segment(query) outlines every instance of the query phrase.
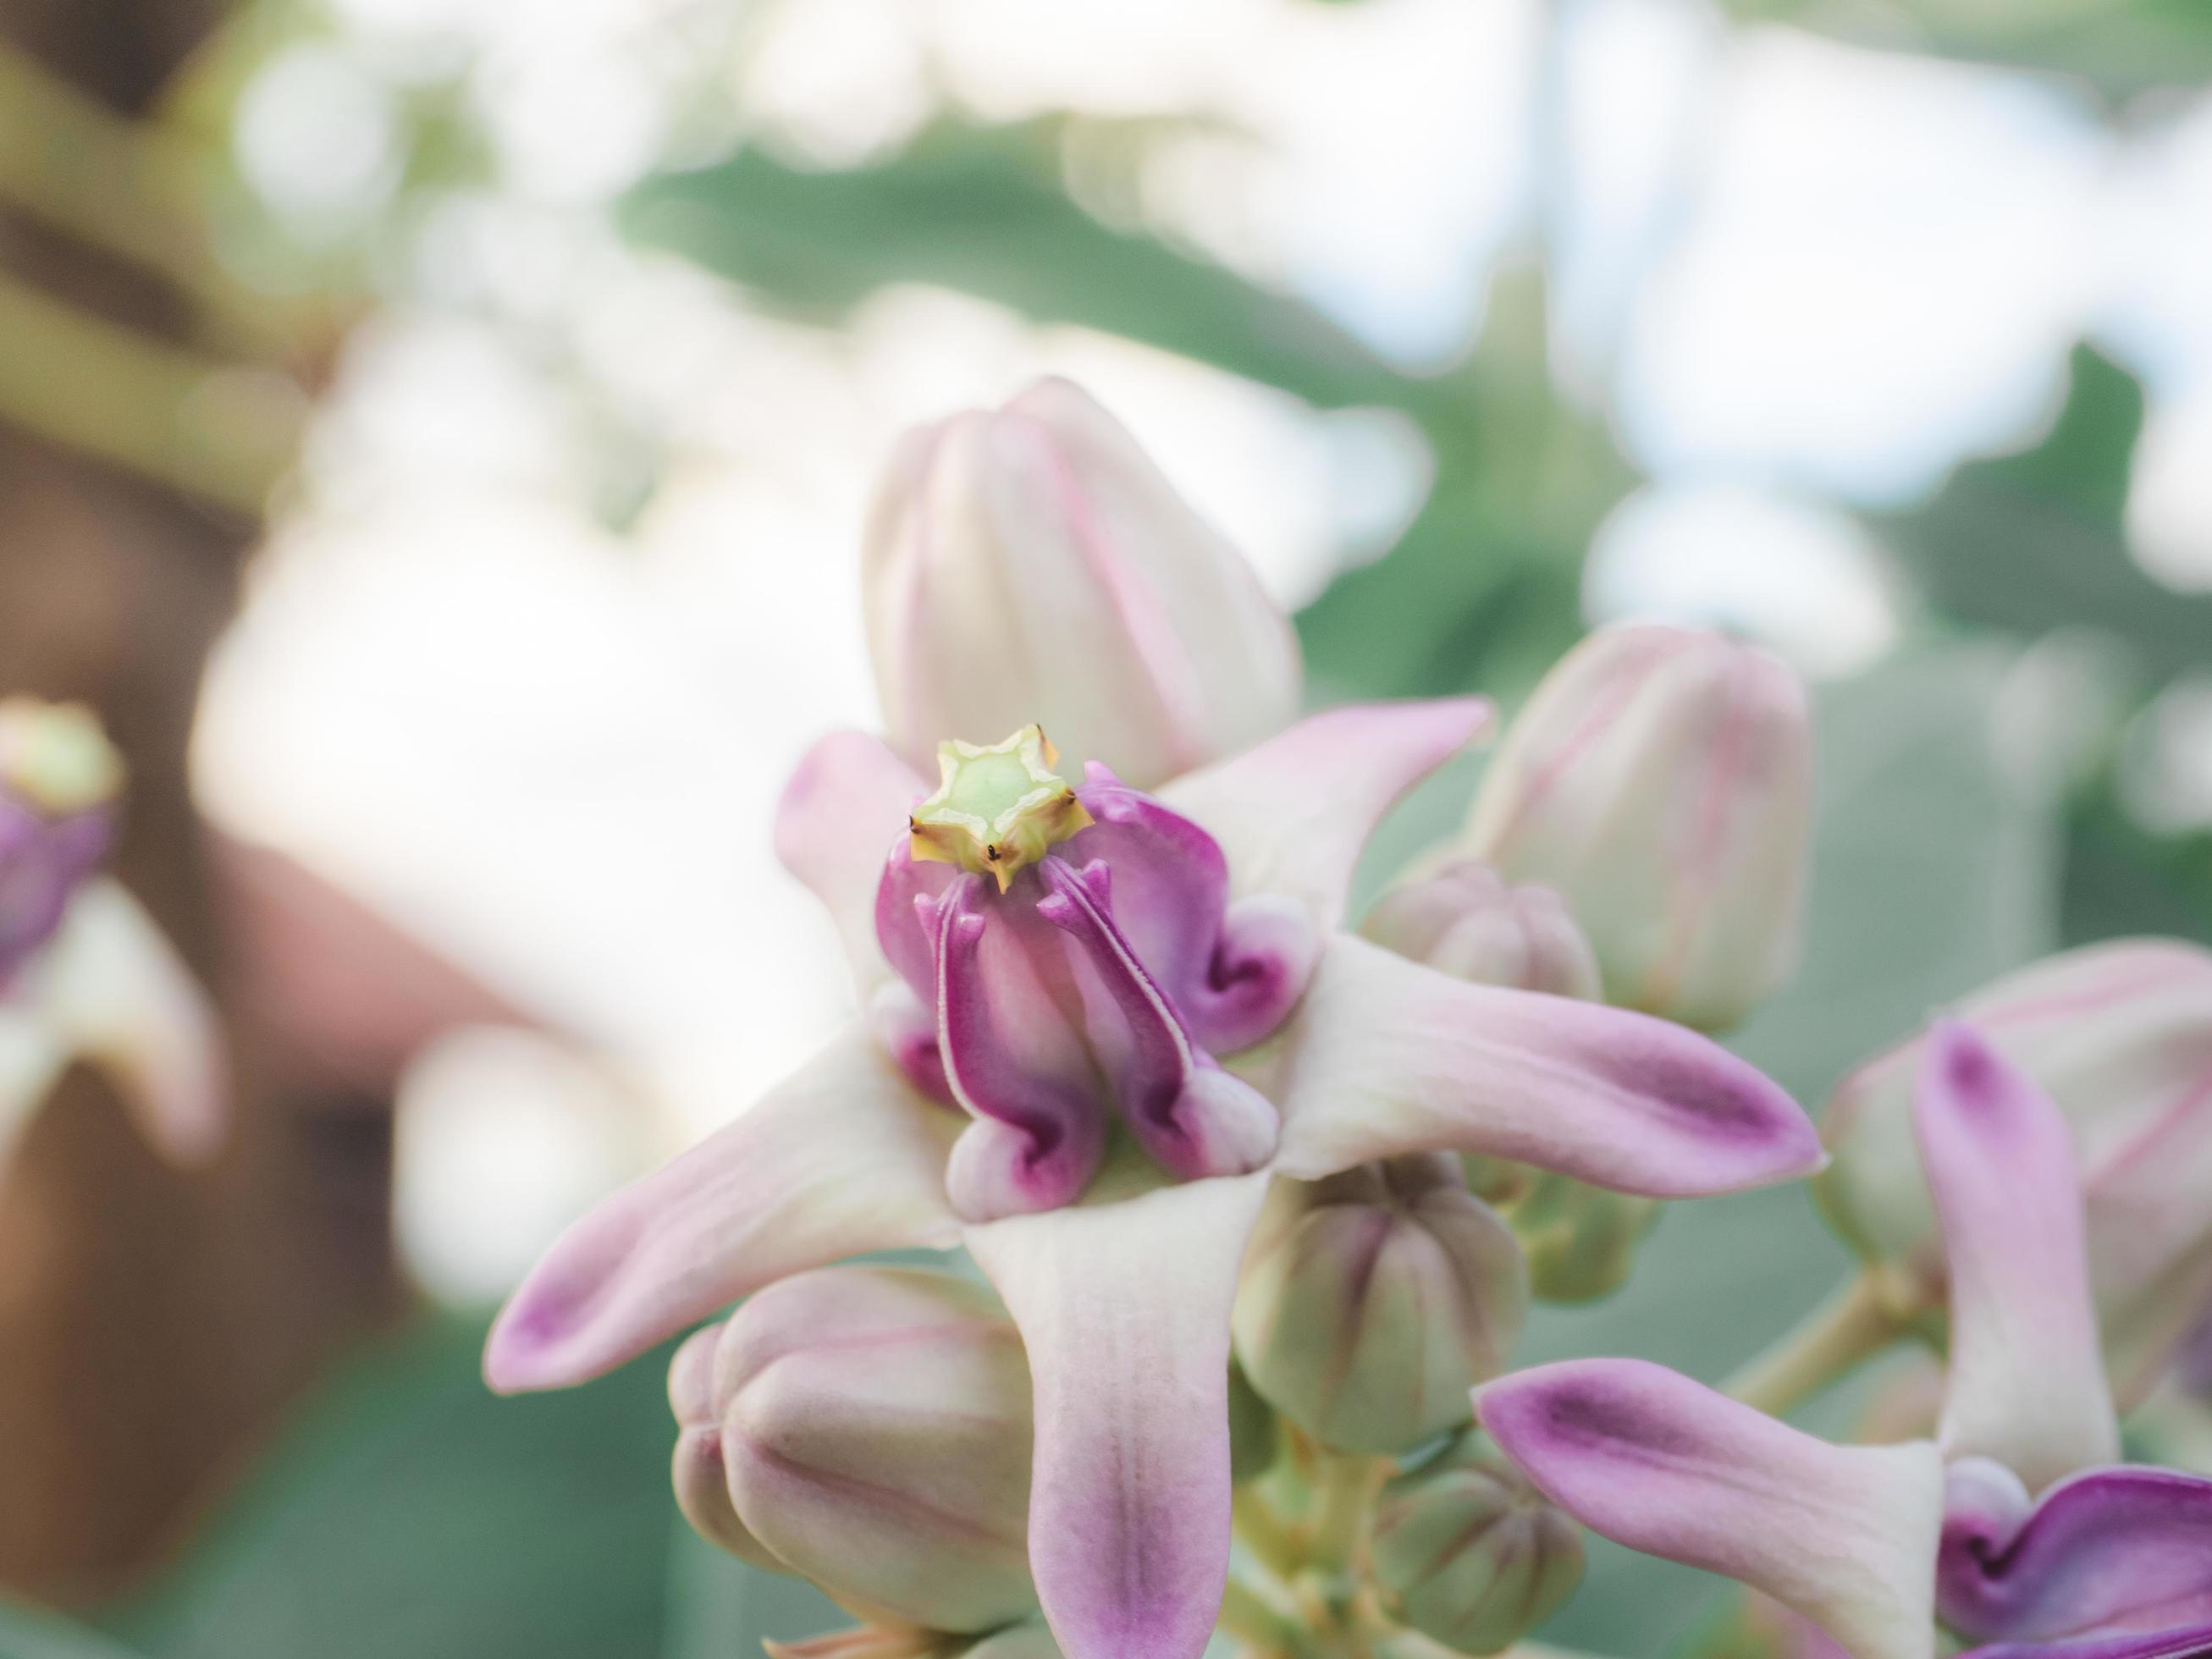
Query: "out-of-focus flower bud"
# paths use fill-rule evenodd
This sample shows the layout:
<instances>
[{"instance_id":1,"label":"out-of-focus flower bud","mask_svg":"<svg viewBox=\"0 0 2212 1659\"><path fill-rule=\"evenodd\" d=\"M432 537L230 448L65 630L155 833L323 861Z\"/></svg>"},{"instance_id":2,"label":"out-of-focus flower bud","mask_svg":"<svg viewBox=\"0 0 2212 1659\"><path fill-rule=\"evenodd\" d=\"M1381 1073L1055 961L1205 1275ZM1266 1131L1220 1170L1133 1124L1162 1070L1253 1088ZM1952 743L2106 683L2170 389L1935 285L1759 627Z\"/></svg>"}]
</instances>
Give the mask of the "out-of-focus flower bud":
<instances>
[{"instance_id":1,"label":"out-of-focus flower bud","mask_svg":"<svg viewBox=\"0 0 2212 1659\"><path fill-rule=\"evenodd\" d=\"M1711 1030L1736 1024L1795 966L1811 820L1811 737L1807 698L1796 675L1774 656L1711 633L1658 624L1623 624L1595 632L1552 670L1513 723L1482 784L1461 849L1516 881L1542 881L1561 890L1595 954L1607 1000Z\"/></svg>"},{"instance_id":2,"label":"out-of-focus flower bud","mask_svg":"<svg viewBox=\"0 0 2212 1659\"><path fill-rule=\"evenodd\" d=\"M1232 1320L1237 1356L1254 1387L1267 1401L1327 1444L1348 1451L1380 1454L1404 1450L1472 1417L1468 1389L1498 1373L1520 1330L1528 1294L1520 1249L1509 1228L1468 1191L1455 1157L1423 1153L1364 1166L1317 1182L1277 1182L1247 1255Z\"/></svg>"},{"instance_id":3,"label":"out-of-focus flower bud","mask_svg":"<svg viewBox=\"0 0 2212 1659\"><path fill-rule=\"evenodd\" d=\"M703 1534L750 1559L746 1540L862 1617L959 1633L991 1631L1031 1613L1036 1603L1025 1556L1031 1441L1030 1378L1017 1330L988 1287L941 1273L848 1266L805 1273L763 1290L734 1314L706 1353L681 1350L670 1387L684 1428L677 1468L678 1499ZM702 1462L702 1437L717 1437L730 1506L725 1515L684 1452Z\"/></svg>"},{"instance_id":4,"label":"out-of-focus flower bud","mask_svg":"<svg viewBox=\"0 0 2212 1659\"><path fill-rule=\"evenodd\" d=\"M678 1425L678 1437L672 1461L672 1479L679 1510L702 1538L750 1565L774 1571L784 1571L783 1564L748 1531L736 1512L726 1477L714 1381L715 1358L726 1328L715 1324L696 1332L680 1346L672 1360L668 1382L670 1402Z\"/></svg>"},{"instance_id":5,"label":"out-of-focus flower bud","mask_svg":"<svg viewBox=\"0 0 2212 1659\"><path fill-rule=\"evenodd\" d=\"M2135 939L2097 945L2047 958L1997 980L1962 1001L1954 1011L2054 1099L2069 1123L2083 1179L2093 1285L2112 1387L2124 1408L2141 1399L2212 1296L2212 952L2176 940ZM1902 1299L1940 1297L1945 1268L1929 1188L1913 1134L1911 1102L1923 1044L1917 1039L1861 1066L1837 1089L1822 1123L1833 1162L1815 1182L1815 1196L1832 1223Z\"/></svg>"},{"instance_id":6,"label":"out-of-focus flower bud","mask_svg":"<svg viewBox=\"0 0 2212 1659\"><path fill-rule=\"evenodd\" d=\"M1527 1259L1532 1294L1542 1299L1564 1303L1586 1302L1608 1294L1624 1284L1632 1270L1638 1246L1656 1224L1662 1207L1658 1200L1599 1188L1559 1174L1522 1167L1527 1176L1501 1212L1520 1242Z\"/></svg>"},{"instance_id":7,"label":"out-of-focus flower bud","mask_svg":"<svg viewBox=\"0 0 2212 1659\"><path fill-rule=\"evenodd\" d=\"M112 808L122 783L123 766L91 712L76 705L51 705L24 697L0 701L0 992L5 992L22 967L58 932L72 897L104 858L112 836Z\"/></svg>"},{"instance_id":8,"label":"out-of-focus flower bud","mask_svg":"<svg viewBox=\"0 0 2212 1659\"><path fill-rule=\"evenodd\" d=\"M1558 891L1538 884L1510 884L1492 867L1477 861L1460 860L1385 895L1369 914L1359 930L1366 938L1399 954L1463 980L1594 1000L1601 994L1596 959Z\"/></svg>"},{"instance_id":9,"label":"out-of-focus flower bud","mask_svg":"<svg viewBox=\"0 0 2212 1659\"><path fill-rule=\"evenodd\" d=\"M1279 1422L1273 1408L1261 1398L1233 1358L1231 1363L1228 1396L1232 1482L1240 1485L1265 1473L1275 1462L1279 1448Z\"/></svg>"},{"instance_id":10,"label":"out-of-focus flower bud","mask_svg":"<svg viewBox=\"0 0 2212 1659\"><path fill-rule=\"evenodd\" d=\"M1286 724L1297 709L1302 676L1294 633L1236 549L1194 512L1119 422L1073 383L1048 378L996 410L969 410L913 431L902 443L870 514L864 563L866 617L880 697L893 745L927 775L939 742L1041 723L1079 774L1083 762L1100 760L1140 789L1246 746Z\"/></svg>"},{"instance_id":11,"label":"out-of-focus flower bud","mask_svg":"<svg viewBox=\"0 0 2212 1659\"><path fill-rule=\"evenodd\" d=\"M1371 1563L1389 1615L1463 1654L1497 1654L1531 1631L1564 1604L1582 1579L1584 1560L1580 1527L1548 1501L1477 1431L1468 1431L1439 1459L1384 1486L1372 1517Z\"/></svg>"}]
</instances>

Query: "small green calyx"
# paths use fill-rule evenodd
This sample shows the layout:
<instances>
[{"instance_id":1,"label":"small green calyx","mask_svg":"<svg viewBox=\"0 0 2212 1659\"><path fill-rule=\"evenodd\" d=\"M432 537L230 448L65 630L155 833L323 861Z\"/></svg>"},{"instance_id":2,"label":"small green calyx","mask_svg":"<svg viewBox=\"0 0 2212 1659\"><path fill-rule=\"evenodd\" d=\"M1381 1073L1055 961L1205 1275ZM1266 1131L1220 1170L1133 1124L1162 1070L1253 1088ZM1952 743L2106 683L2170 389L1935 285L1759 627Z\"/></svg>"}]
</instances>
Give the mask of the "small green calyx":
<instances>
[{"instance_id":1,"label":"small green calyx","mask_svg":"<svg viewBox=\"0 0 2212 1659\"><path fill-rule=\"evenodd\" d=\"M985 746L954 740L939 744L940 783L938 791L915 808L909 818L911 855L918 860L951 863L974 872L991 875L1003 893L1020 870L1041 859L1049 848L1090 826L1093 821L1070 784L1051 769L1058 755L1038 726L1031 724L997 744Z\"/></svg>"}]
</instances>

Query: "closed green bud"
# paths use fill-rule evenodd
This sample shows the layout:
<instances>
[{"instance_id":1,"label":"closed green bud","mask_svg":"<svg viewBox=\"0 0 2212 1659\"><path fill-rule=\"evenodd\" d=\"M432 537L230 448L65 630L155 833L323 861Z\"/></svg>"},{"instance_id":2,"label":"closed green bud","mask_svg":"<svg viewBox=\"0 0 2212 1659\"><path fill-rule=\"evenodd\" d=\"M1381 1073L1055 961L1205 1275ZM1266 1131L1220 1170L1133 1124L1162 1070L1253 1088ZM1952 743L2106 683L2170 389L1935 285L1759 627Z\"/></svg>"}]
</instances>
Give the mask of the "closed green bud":
<instances>
[{"instance_id":1,"label":"closed green bud","mask_svg":"<svg viewBox=\"0 0 2212 1659\"><path fill-rule=\"evenodd\" d=\"M803 1273L761 1291L727 1322L706 1363L687 1346L671 1389L695 1422L703 1397L725 1469L729 1513L715 1506L700 1471L678 1455L678 1492L686 1513L707 1536L748 1559L745 1539L863 1618L950 1632L987 1632L1033 1614L1037 1601L1027 1564L1026 1535L1032 1436L1030 1378L1018 1334L988 1287L938 1272L845 1266Z\"/></svg>"},{"instance_id":2,"label":"closed green bud","mask_svg":"<svg viewBox=\"0 0 2212 1659\"><path fill-rule=\"evenodd\" d=\"M1468 1191L1457 1159L1448 1154L1418 1154L1360 1167L1317 1182L1277 1182L1247 1257L1232 1320L1237 1358L1260 1397L1324 1443L1348 1452L1399 1453L1471 1419L1469 1389L1501 1370L1526 1312L1527 1286L1520 1246L1492 1211Z\"/></svg>"},{"instance_id":3,"label":"closed green bud","mask_svg":"<svg viewBox=\"0 0 2212 1659\"><path fill-rule=\"evenodd\" d=\"M1546 1498L1479 1433L1468 1430L1442 1457L1384 1486L1373 1512L1370 1560L1388 1615L1458 1652L1483 1655L1500 1652L1538 1626L1567 1601L1581 1580L1585 1563L1580 1528Z\"/></svg>"},{"instance_id":4,"label":"closed green bud","mask_svg":"<svg viewBox=\"0 0 2212 1659\"><path fill-rule=\"evenodd\" d=\"M1519 1165L1504 1165L1513 1176L1502 1175L1497 1160L1469 1158L1469 1184L1498 1207L1520 1242L1527 1260L1532 1295L1546 1301L1582 1303L1609 1294L1625 1283L1633 1267L1638 1246L1657 1221L1662 1207L1658 1200L1596 1188L1563 1175Z\"/></svg>"}]
</instances>

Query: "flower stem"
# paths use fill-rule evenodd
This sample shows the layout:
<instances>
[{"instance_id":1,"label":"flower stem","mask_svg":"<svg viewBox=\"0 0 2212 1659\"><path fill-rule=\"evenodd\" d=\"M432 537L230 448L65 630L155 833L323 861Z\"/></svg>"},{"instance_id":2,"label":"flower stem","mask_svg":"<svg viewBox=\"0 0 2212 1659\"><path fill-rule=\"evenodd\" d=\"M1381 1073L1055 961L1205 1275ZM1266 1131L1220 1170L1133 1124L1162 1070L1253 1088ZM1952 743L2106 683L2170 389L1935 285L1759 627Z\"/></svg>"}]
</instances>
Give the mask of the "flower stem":
<instances>
[{"instance_id":1,"label":"flower stem","mask_svg":"<svg viewBox=\"0 0 2212 1659\"><path fill-rule=\"evenodd\" d=\"M1231 1504L1235 1534L1259 1563L1280 1579L1293 1577L1303 1564L1300 1542L1254 1482L1236 1488Z\"/></svg>"},{"instance_id":2,"label":"flower stem","mask_svg":"<svg viewBox=\"0 0 2212 1659\"><path fill-rule=\"evenodd\" d=\"M1908 1328L1905 1318L1883 1294L1873 1273L1863 1272L1844 1283L1803 1321L1729 1379L1723 1390L1736 1400L1776 1416L1783 1415L1820 1394L1869 1358L1883 1351Z\"/></svg>"}]
</instances>

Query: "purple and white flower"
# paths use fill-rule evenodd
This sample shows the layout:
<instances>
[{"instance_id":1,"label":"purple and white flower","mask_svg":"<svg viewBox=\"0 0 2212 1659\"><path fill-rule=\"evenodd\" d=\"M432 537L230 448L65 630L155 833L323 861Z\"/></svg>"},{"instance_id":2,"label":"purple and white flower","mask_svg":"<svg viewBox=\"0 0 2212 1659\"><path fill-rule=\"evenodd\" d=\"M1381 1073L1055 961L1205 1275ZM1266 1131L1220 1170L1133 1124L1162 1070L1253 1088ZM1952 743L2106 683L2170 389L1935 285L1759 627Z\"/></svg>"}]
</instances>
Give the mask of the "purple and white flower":
<instances>
[{"instance_id":1,"label":"purple and white flower","mask_svg":"<svg viewBox=\"0 0 2212 1659\"><path fill-rule=\"evenodd\" d=\"M222 1133L226 1091L215 1018L195 981L150 919L118 883L99 873L112 843L123 766L89 710L18 697L0 702L0 1152L76 1060L91 1060L108 1075L152 1145L181 1162L198 1161L212 1152Z\"/></svg>"},{"instance_id":2,"label":"purple and white flower","mask_svg":"<svg viewBox=\"0 0 2212 1659\"><path fill-rule=\"evenodd\" d=\"M1984 1659L2175 1659L2212 1652L2212 1480L2118 1463L2118 1434L2100 1352L2086 1253L2080 1177L2066 1120L2033 1081L1968 1026L1943 1021L1925 1042L1913 1115L1948 1255L1952 1318L1948 1382L1937 1441L1881 1447L1832 1447L1663 1368L1632 1360L1579 1361L1539 1368L1491 1383L1478 1398L1484 1428L1553 1500L1595 1530L1631 1547L1736 1577L1815 1624L1854 1659L1931 1659L1939 1620Z\"/></svg>"},{"instance_id":3,"label":"purple and white flower","mask_svg":"<svg viewBox=\"0 0 2212 1659\"><path fill-rule=\"evenodd\" d=\"M1034 730L993 747L948 744L936 794L884 744L856 734L825 739L792 781L776 827L779 852L838 918L868 1011L810 1064L711 1139L578 1222L528 1278L493 1329L485 1372L501 1390L579 1383L779 1278L873 1249L964 1244L996 1285L1024 1341L1035 1392L1030 1559L1046 1618L1070 1659L1193 1659L1212 1632L1229 1559L1231 1486L1226 1392L1232 1302L1245 1245L1276 1176L1310 1181L1404 1153L1449 1150L1515 1158L1620 1190L1668 1198L1735 1190L1806 1175L1821 1158L1804 1114L1759 1073L1686 1029L1637 1012L1456 980L1340 931L1347 884L1370 827L1398 796L1484 729L1486 704L1449 702L1332 710L1149 796L1096 764L1073 786L1052 775Z\"/></svg>"}]
</instances>

